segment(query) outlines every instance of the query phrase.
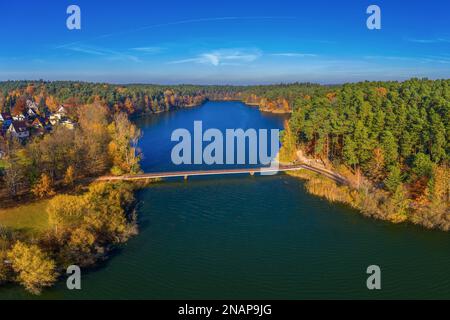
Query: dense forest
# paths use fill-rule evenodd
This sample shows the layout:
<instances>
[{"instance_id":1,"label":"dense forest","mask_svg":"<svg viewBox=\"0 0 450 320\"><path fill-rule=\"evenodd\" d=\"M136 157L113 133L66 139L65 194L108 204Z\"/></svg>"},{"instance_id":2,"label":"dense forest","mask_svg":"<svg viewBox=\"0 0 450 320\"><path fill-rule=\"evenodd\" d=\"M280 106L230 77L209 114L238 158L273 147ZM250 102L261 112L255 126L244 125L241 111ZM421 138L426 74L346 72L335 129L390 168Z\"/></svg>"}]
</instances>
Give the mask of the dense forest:
<instances>
[{"instance_id":1,"label":"dense forest","mask_svg":"<svg viewBox=\"0 0 450 320\"><path fill-rule=\"evenodd\" d=\"M295 100L293 113L289 123L289 128L295 145L305 153L313 157L322 159L327 166L347 172L352 178L353 188L359 192L352 199L343 201L353 204L370 215L393 221L412 221L430 227L438 227L446 230L450 230L450 177L449 173L450 147L450 80L426 80L412 79L404 82L368 82L353 84L346 84L334 90L310 97L299 97Z\"/></svg>"}]
</instances>

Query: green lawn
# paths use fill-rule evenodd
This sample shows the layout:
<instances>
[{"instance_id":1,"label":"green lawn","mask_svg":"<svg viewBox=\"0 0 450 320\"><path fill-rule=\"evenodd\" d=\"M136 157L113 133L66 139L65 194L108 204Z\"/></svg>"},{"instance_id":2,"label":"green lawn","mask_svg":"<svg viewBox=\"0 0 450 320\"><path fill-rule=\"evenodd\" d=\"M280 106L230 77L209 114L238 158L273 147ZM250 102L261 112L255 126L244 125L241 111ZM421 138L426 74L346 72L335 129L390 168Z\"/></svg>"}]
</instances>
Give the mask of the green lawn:
<instances>
[{"instance_id":1,"label":"green lawn","mask_svg":"<svg viewBox=\"0 0 450 320\"><path fill-rule=\"evenodd\" d=\"M48 228L48 216L46 211L46 207L48 202L49 201L45 200L30 204L16 207L15 208L1 209L0 207L0 224L1 226L31 233L39 232L44 230Z\"/></svg>"},{"instance_id":2,"label":"green lawn","mask_svg":"<svg viewBox=\"0 0 450 320\"><path fill-rule=\"evenodd\" d=\"M0 170L4 168L6 164L4 160L0 160Z\"/></svg>"}]
</instances>

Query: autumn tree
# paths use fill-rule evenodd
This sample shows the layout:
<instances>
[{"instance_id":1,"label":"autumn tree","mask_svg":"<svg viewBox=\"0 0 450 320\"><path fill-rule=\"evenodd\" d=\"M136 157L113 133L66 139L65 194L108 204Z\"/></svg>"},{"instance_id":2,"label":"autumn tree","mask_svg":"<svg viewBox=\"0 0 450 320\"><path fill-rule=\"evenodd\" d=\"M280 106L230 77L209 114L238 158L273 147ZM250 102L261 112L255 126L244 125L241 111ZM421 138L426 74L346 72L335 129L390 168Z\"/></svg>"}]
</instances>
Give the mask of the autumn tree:
<instances>
[{"instance_id":1,"label":"autumn tree","mask_svg":"<svg viewBox=\"0 0 450 320\"><path fill-rule=\"evenodd\" d=\"M450 202L450 169L445 165L440 166L435 166L423 196L425 201L419 202L419 206L413 215L413 222L421 224L431 228L438 227L444 230L450 230L450 216L449 212Z\"/></svg>"},{"instance_id":2,"label":"autumn tree","mask_svg":"<svg viewBox=\"0 0 450 320\"><path fill-rule=\"evenodd\" d=\"M109 129L112 139L108 146L108 151L113 163L113 171L121 173L129 173L134 174L140 172L139 160L140 162L140 154L137 145L138 140L141 136L141 131L133 124L129 121L128 116L124 113L120 113L114 116L114 121L110 124Z\"/></svg>"},{"instance_id":3,"label":"autumn tree","mask_svg":"<svg viewBox=\"0 0 450 320\"><path fill-rule=\"evenodd\" d=\"M373 151L373 155L369 165L369 172L370 176L375 182L379 182L382 181L385 175L385 162L383 150L380 148L375 148Z\"/></svg>"},{"instance_id":4,"label":"autumn tree","mask_svg":"<svg viewBox=\"0 0 450 320\"><path fill-rule=\"evenodd\" d=\"M24 113L25 112L26 104L26 98L24 97L20 97L15 104L11 112L13 116L20 115Z\"/></svg>"},{"instance_id":5,"label":"autumn tree","mask_svg":"<svg viewBox=\"0 0 450 320\"><path fill-rule=\"evenodd\" d=\"M50 197L56 194L53 188L53 184L50 178L47 174L43 173L41 176L39 181L33 186L32 191L35 196L42 199L43 198Z\"/></svg>"},{"instance_id":6,"label":"autumn tree","mask_svg":"<svg viewBox=\"0 0 450 320\"><path fill-rule=\"evenodd\" d=\"M408 197L407 192L405 188L402 184L399 184L391 197L388 202L388 207L387 211L389 214L389 219L394 222L399 223L407 220L410 207L410 201Z\"/></svg>"},{"instance_id":7,"label":"autumn tree","mask_svg":"<svg viewBox=\"0 0 450 320\"><path fill-rule=\"evenodd\" d=\"M81 138L83 141L86 157L85 156L86 165L90 174L99 174L104 172L109 166L109 160L107 148L110 141L110 136L108 132L108 111L106 107L98 102L93 104L85 105L79 108L78 113L78 121L81 131Z\"/></svg>"},{"instance_id":8,"label":"autumn tree","mask_svg":"<svg viewBox=\"0 0 450 320\"><path fill-rule=\"evenodd\" d=\"M82 220L83 214L87 213L86 212L86 202L84 197L67 195L58 195L50 200L47 206L47 211L49 219L49 223L54 229L56 234L63 229L76 227Z\"/></svg>"},{"instance_id":9,"label":"autumn tree","mask_svg":"<svg viewBox=\"0 0 450 320\"><path fill-rule=\"evenodd\" d=\"M428 185L429 192L428 192L431 202L437 202L445 204L448 206L450 202L450 170L448 166L444 164L444 165L440 166L436 166L432 169L432 173L431 178Z\"/></svg>"},{"instance_id":10,"label":"autumn tree","mask_svg":"<svg viewBox=\"0 0 450 320\"><path fill-rule=\"evenodd\" d=\"M117 184L105 183L98 183L90 186L89 191L86 195L86 202L88 210L84 217L84 224L94 231L98 236L98 242L119 243L128 237L133 232L133 228L129 221L127 215L134 200L134 198L131 186L121 183Z\"/></svg>"},{"instance_id":11,"label":"autumn tree","mask_svg":"<svg viewBox=\"0 0 450 320\"><path fill-rule=\"evenodd\" d=\"M134 113L135 109L134 105L132 101L129 97L127 97L124 104L125 111L129 114L130 114Z\"/></svg>"},{"instance_id":12,"label":"autumn tree","mask_svg":"<svg viewBox=\"0 0 450 320\"><path fill-rule=\"evenodd\" d=\"M53 96L47 96L45 101L45 105L51 110L49 111L56 112L57 110L59 105L57 99Z\"/></svg>"},{"instance_id":13,"label":"autumn tree","mask_svg":"<svg viewBox=\"0 0 450 320\"><path fill-rule=\"evenodd\" d=\"M29 245L19 241L15 243L15 244L7 254L7 256L11 263L12 268L17 275L17 281L21 283L28 291L34 294L40 294L43 288L50 286L56 281L57 277L55 262L51 259L36 245Z\"/></svg>"},{"instance_id":14,"label":"autumn tree","mask_svg":"<svg viewBox=\"0 0 450 320\"><path fill-rule=\"evenodd\" d=\"M66 186L73 186L75 178L75 171L73 166L71 164L67 169L64 178L64 182Z\"/></svg>"},{"instance_id":15,"label":"autumn tree","mask_svg":"<svg viewBox=\"0 0 450 320\"><path fill-rule=\"evenodd\" d=\"M294 134L292 132L290 125L288 121L285 121L284 128L285 128L283 132L282 133L282 147L280 151L280 161L286 161L290 162L295 160L296 158L296 142Z\"/></svg>"},{"instance_id":16,"label":"autumn tree","mask_svg":"<svg viewBox=\"0 0 450 320\"><path fill-rule=\"evenodd\" d=\"M16 158L10 158L6 160L6 166L4 172L4 179L9 192L11 196L16 196L18 193L24 177L24 172L23 168L20 164Z\"/></svg>"},{"instance_id":17,"label":"autumn tree","mask_svg":"<svg viewBox=\"0 0 450 320\"><path fill-rule=\"evenodd\" d=\"M69 240L67 244L71 259L72 263L75 263L81 266L87 266L91 265L95 263L96 258L95 254L99 247L96 246L98 236L96 232L86 224L84 224L74 229L71 233Z\"/></svg>"}]
</instances>

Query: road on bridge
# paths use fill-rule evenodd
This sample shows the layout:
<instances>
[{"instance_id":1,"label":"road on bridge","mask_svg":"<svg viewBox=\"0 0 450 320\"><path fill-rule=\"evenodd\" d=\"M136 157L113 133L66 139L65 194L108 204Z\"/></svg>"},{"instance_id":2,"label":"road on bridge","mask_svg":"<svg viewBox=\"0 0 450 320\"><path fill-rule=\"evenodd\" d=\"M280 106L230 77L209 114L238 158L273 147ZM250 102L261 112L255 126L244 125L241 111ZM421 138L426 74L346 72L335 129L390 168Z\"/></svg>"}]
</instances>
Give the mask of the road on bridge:
<instances>
[{"instance_id":1,"label":"road on bridge","mask_svg":"<svg viewBox=\"0 0 450 320\"><path fill-rule=\"evenodd\" d=\"M97 179L97 181L127 181L140 180L159 179L181 177L186 178L193 176L201 176L224 175L247 174L255 175L256 174L276 174L282 172L301 170L308 170L320 174L329 178L340 184L348 184L347 180L341 176L333 172L323 169L303 164L298 165L282 166L278 168L272 168L268 167L264 168L254 168L232 169L205 170L183 171L161 172L140 174L136 175L112 176L104 176Z\"/></svg>"}]
</instances>

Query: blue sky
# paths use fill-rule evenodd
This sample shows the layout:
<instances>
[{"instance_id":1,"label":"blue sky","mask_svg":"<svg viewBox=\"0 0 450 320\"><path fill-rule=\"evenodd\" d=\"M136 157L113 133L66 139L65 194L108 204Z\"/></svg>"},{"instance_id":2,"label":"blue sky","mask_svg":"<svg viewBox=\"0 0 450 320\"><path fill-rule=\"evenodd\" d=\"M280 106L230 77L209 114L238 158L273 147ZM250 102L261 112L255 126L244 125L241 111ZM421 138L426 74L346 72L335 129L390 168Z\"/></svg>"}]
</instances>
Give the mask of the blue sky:
<instances>
[{"instance_id":1,"label":"blue sky","mask_svg":"<svg viewBox=\"0 0 450 320\"><path fill-rule=\"evenodd\" d=\"M77 80L121 83L159 83L168 84L183 83L206 84L259 84L301 81L332 83L367 80L401 80L413 77L450 78L450 0L410 1L399 0L293 1L278 0L274 1L221 1L183 1L129 0L125 1L87 0L26 0L0 2L0 80L15 79ZM369 30L366 26L366 7L375 3L381 8L382 30ZM74 3L81 8L81 30L68 30L66 26L66 8Z\"/></svg>"}]
</instances>

